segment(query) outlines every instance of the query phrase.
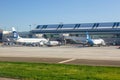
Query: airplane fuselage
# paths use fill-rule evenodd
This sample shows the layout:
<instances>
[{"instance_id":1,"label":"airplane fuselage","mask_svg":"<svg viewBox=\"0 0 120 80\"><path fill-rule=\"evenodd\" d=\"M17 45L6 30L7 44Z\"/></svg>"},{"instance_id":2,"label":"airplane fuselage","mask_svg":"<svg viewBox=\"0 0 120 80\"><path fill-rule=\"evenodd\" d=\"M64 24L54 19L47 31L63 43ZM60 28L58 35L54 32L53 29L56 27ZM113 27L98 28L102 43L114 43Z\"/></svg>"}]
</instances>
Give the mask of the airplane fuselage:
<instances>
[{"instance_id":1,"label":"airplane fuselage","mask_svg":"<svg viewBox=\"0 0 120 80\"><path fill-rule=\"evenodd\" d=\"M90 46L97 45L105 45L105 41L102 39L90 39L88 42L88 43Z\"/></svg>"},{"instance_id":2,"label":"airplane fuselage","mask_svg":"<svg viewBox=\"0 0 120 80\"><path fill-rule=\"evenodd\" d=\"M23 43L36 43L43 42L47 42L49 41L44 38L20 38L16 40L16 42Z\"/></svg>"}]
</instances>

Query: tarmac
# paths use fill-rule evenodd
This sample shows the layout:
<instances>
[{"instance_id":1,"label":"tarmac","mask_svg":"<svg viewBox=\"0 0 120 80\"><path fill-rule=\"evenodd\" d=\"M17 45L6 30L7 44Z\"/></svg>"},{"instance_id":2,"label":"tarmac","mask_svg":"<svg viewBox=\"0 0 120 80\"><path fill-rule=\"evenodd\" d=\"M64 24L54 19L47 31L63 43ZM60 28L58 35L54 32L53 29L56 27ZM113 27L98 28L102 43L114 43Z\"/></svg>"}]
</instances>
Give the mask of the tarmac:
<instances>
[{"instance_id":1,"label":"tarmac","mask_svg":"<svg viewBox=\"0 0 120 80\"><path fill-rule=\"evenodd\" d=\"M119 67L120 65L120 49L116 49L118 48L116 46L102 47L89 47L73 46L58 46L54 47L0 47L0 61L21 62L31 62L44 63L48 63L65 64L70 64L81 65L85 65L102 66L115 66Z\"/></svg>"}]
</instances>

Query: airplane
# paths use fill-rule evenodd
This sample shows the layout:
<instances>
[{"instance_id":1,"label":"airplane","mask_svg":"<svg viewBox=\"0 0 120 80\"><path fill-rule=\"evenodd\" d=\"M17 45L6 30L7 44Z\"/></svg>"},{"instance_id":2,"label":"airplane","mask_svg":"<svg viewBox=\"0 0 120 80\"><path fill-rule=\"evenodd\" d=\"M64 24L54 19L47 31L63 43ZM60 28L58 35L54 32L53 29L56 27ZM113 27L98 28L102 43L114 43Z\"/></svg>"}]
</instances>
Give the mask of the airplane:
<instances>
[{"instance_id":1,"label":"airplane","mask_svg":"<svg viewBox=\"0 0 120 80\"><path fill-rule=\"evenodd\" d=\"M50 41L44 38L24 38L20 37L18 33L17 32L14 27L12 27L13 39L16 43L26 44L30 44L34 45L39 44L41 46L45 45L50 46L54 46L57 45L55 46L59 45L59 42L57 41Z\"/></svg>"},{"instance_id":2,"label":"airplane","mask_svg":"<svg viewBox=\"0 0 120 80\"><path fill-rule=\"evenodd\" d=\"M86 44L87 42L88 46L92 46L96 45L101 46L101 45L105 46L106 44L104 40L102 39L91 39L87 31L86 34Z\"/></svg>"},{"instance_id":3,"label":"airplane","mask_svg":"<svg viewBox=\"0 0 120 80\"><path fill-rule=\"evenodd\" d=\"M39 43L41 46L45 44L43 43L47 43L49 41L47 39L43 38L24 38L20 37L18 33L17 32L13 26L12 28L13 38L15 42L25 44L34 44Z\"/></svg>"}]
</instances>

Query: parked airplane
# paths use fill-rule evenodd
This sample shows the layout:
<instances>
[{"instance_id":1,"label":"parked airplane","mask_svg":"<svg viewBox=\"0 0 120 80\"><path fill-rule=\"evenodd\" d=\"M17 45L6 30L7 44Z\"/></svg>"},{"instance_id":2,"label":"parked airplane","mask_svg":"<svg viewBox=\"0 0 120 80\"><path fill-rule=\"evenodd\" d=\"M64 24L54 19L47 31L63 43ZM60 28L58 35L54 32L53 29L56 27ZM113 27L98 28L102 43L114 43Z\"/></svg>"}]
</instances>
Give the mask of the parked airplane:
<instances>
[{"instance_id":1,"label":"parked airplane","mask_svg":"<svg viewBox=\"0 0 120 80\"><path fill-rule=\"evenodd\" d=\"M91 39L88 33L89 32L86 32L86 36L87 36L86 42L89 46L98 45L99 46L104 45L102 46L106 45L104 40L102 39Z\"/></svg>"},{"instance_id":2,"label":"parked airplane","mask_svg":"<svg viewBox=\"0 0 120 80\"><path fill-rule=\"evenodd\" d=\"M57 41L50 41L44 38L24 38L20 37L18 33L17 32L14 27L12 27L13 37L14 41L18 43L26 44L30 44L34 45L39 44L41 46L45 45L50 46L60 45L59 44L59 42Z\"/></svg>"},{"instance_id":3,"label":"parked airplane","mask_svg":"<svg viewBox=\"0 0 120 80\"><path fill-rule=\"evenodd\" d=\"M32 44L39 43L41 45L45 45L43 44L48 42L48 40L44 38L24 38L20 37L18 33L17 32L13 26L12 28L13 34L13 38L15 42L19 43L28 44Z\"/></svg>"}]
</instances>

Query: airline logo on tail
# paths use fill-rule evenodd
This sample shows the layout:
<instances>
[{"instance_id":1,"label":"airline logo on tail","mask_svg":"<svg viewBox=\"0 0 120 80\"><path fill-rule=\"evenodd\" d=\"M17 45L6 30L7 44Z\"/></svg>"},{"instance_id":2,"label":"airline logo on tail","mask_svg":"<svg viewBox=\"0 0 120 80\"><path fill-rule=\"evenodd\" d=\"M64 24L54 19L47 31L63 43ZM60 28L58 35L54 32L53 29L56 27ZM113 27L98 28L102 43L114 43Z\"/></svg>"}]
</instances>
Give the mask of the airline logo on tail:
<instances>
[{"instance_id":1,"label":"airline logo on tail","mask_svg":"<svg viewBox=\"0 0 120 80\"><path fill-rule=\"evenodd\" d=\"M19 36L14 27L12 27L13 37L13 38L18 39L19 37Z\"/></svg>"},{"instance_id":2,"label":"airline logo on tail","mask_svg":"<svg viewBox=\"0 0 120 80\"><path fill-rule=\"evenodd\" d=\"M86 32L87 40L91 39L88 33L89 32Z\"/></svg>"},{"instance_id":3,"label":"airline logo on tail","mask_svg":"<svg viewBox=\"0 0 120 80\"><path fill-rule=\"evenodd\" d=\"M86 34L87 39L86 37L87 40L87 43L91 46L95 45L94 44L94 43L90 37L87 31Z\"/></svg>"}]
</instances>

